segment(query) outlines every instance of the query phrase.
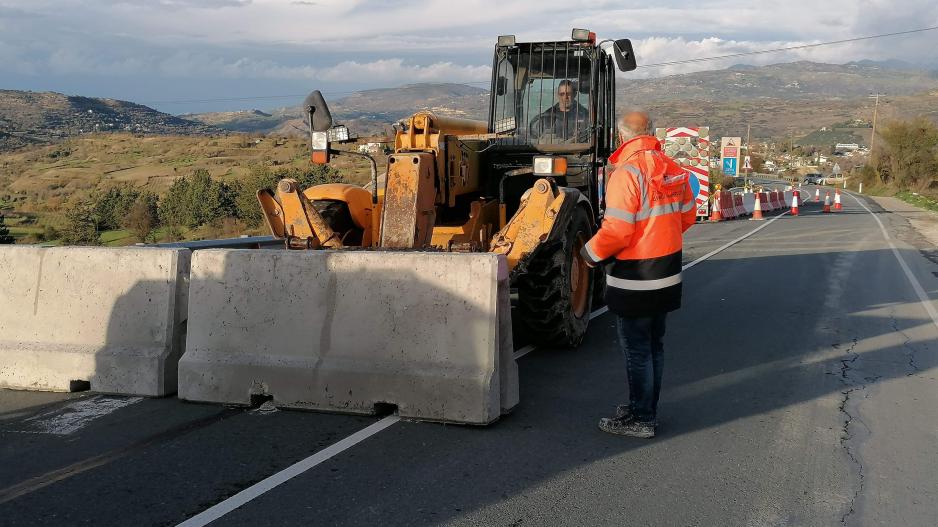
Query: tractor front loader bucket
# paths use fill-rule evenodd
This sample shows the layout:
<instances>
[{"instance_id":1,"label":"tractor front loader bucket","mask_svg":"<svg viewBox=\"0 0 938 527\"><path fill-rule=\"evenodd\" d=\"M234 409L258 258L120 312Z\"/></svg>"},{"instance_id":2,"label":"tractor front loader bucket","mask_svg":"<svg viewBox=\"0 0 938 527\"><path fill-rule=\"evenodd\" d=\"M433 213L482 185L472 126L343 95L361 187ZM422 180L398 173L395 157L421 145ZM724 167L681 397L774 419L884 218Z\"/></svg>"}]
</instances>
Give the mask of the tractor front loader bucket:
<instances>
[{"instance_id":1,"label":"tractor front loader bucket","mask_svg":"<svg viewBox=\"0 0 938 527\"><path fill-rule=\"evenodd\" d=\"M257 197L268 225L274 236L286 239L288 248L302 249L331 248L341 248L343 243L322 217L300 188L297 181L293 179L283 179L278 183L276 197L268 189L262 189L257 192Z\"/></svg>"}]
</instances>

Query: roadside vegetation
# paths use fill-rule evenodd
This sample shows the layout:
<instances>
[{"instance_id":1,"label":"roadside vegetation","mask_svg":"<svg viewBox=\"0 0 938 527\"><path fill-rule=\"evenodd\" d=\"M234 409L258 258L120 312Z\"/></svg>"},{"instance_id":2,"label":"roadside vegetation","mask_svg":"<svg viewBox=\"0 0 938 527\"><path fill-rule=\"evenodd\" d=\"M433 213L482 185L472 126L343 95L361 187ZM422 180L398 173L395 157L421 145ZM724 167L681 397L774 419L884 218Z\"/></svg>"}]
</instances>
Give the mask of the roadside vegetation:
<instances>
[{"instance_id":1,"label":"roadside vegetation","mask_svg":"<svg viewBox=\"0 0 938 527\"><path fill-rule=\"evenodd\" d=\"M915 119L888 122L878 134L875 156L872 162L860 170L860 177L864 184L864 192L875 194L894 196L911 204L931 210L938 210L938 138L938 127L928 119L920 117Z\"/></svg>"},{"instance_id":2,"label":"roadside vegetation","mask_svg":"<svg viewBox=\"0 0 938 527\"><path fill-rule=\"evenodd\" d=\"M304 170L283 168L274 170L256 166L247 177L228 183L216 180L205 170L199 169L176 180L162 196L139 190L129 185L117 186L68 202L61 225L52 235L66 245L124 245L138 242L175 241L189 239L233 237L242 234L259 234L261 218L255 194L261 189L273 189L279 180L286 177L296 178L303 186L344 181L336 170L328 166L314 165ZM40 238L47 238L45 231Z\"/></svg>"},{"instance_id":3,"label":"roadside vegetation","mask_svg":"<svg viewBox=\"0 0 938 527\"><path fill-rule=\"evenodd\" d=\"M366 162L356 158L338 157L328 167L310 165L304 139L253 138L242 134L225 137L140 137L127 134L99 134L72 139L53 145L0 154L0 212L5 216L0 230L18 243L113 245L233 237L243 234L266 234L255 192L261 188L273 188L282 177L293 177L303 186L338 181L363 184L371 178Z\"/></svg>"}]
</instances>

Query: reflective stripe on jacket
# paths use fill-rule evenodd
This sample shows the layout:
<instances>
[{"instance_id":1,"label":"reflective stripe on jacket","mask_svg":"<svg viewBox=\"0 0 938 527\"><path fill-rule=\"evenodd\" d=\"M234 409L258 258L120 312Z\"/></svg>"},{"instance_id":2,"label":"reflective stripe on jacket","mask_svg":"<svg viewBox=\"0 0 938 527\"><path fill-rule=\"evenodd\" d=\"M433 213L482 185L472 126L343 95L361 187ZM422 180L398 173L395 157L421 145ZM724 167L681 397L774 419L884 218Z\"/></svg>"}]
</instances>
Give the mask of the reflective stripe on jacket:
<instances>
[{"instance_id":1,"label":"reflective stripe on jacket","mask_svg":"<svg viewBox=\"0 0 938 527\"><path fill-rule=\"evenodd\" d=\"M600 229L583 248L582 255L595 264L606 264L607 283L606 303L613 312L625 317L643 317L674 310L680 307L681 291L682 235L695 222L696 206L686 171L661 152L659 140L650 136L639 136L623 144L609 159L616 166L608 180L606 192L606 208Z\"/></svg>"}]
</instances>

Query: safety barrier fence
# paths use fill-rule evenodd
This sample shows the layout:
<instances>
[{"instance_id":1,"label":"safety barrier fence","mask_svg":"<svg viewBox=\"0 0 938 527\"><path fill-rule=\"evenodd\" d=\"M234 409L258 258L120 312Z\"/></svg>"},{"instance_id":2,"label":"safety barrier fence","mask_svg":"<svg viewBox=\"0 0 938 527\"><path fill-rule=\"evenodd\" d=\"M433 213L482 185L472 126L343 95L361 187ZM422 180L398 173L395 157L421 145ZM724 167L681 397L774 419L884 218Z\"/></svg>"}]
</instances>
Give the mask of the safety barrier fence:
<instances>
[{"instance_id":1,"label":"safety barrier fence","mask_svg":"<svg viewBox=\"0 0 938 527\"><path fill-rule=\"evenodd\" d=\"M787 190L766 190L758 192L718 191L713 193L710 221L720 221L744 218L753 215L757 204L761 213L768 213L788 209L792 206L793 189Z\"/></svg>"}]
</instances>

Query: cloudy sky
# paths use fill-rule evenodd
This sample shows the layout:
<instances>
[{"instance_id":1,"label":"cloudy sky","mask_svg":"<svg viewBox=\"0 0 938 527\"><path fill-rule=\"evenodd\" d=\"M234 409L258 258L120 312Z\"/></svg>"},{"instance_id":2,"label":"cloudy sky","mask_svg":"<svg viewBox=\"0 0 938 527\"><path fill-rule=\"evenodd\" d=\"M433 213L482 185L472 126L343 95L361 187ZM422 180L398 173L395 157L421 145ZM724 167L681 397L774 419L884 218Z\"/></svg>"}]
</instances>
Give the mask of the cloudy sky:
<instances>
[{"instance_id":1,"label":"cloudy sky","mask_svg":"<svg viewBox=\"0 0 938 527\"><path fill-rule=\"evenodd\" d=\"M589 28L603 38L632 38L640 64L647 64L849 38L938 25L938 3L933 0L790 0L784 3L734 0L580 1L399 0L388 2L353 0L0 0L0 88L40 90L135 100L172 113L257 107L266 108L296 104L295 98L191 102L212 99L301 94L316 88L336 97L347 91L373 87L388 87L415 82L484 82L488 77L495 36L515 33L520 41L568 39L572 27ZM934 67L938 31L909 36L678 67L644 68L629 75L656 76L705 69L721 69L736 63L764 64L804 59L840 63L861 59L898 59Z\"/></svg>"}]
</instances>

